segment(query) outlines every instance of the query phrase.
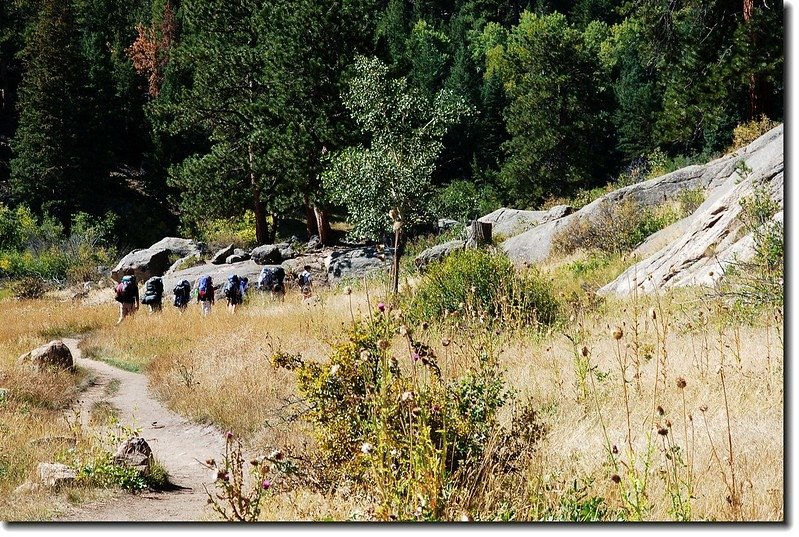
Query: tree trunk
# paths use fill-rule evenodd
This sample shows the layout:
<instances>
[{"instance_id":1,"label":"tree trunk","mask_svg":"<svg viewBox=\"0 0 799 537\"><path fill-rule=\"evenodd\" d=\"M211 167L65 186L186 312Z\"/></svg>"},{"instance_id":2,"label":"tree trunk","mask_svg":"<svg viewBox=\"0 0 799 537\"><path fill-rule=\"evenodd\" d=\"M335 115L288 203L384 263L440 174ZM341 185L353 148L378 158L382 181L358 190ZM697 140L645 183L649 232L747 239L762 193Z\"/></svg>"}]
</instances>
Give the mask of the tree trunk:
<instances>
[{"instance_id":1,"label":"tree trunk","mask_svg":"<svg viewBox=\"0 0 799 537\"><path fill-rule=\"evenodd\" d=\"M309 238L315 235L319 236L319 231L318 226L317 219L315 211L315 206L311 204L308 194L304 196L305 205L306 221L306 228Z\"/></svg>"},{"instance_id":2,"label":"tree trunk","mask_svg":"<svg viewBox=\"0 0 799 537\"><path fill-rule=\"evenodd\" d=\"M252 144L248 144L248 161L250 181L250 185L252 190L253 202L253 209L255 217L256 233L256 239L259 245L270 243L269 238L269 229L266 218L266 213L261 196L261 189L254 171L253 166L254 154Z\"/></svg>"},{"instance_id":3,"label":"tree trunk","mask_svg":"<svg viewBox=\"0 0 799 537\"><path fill-rule=\"evenodd\" d=\"M489 222L481 222L477 220L472 221L468 240L467 241L467 248L476 248L490 244L492 241L492 224Z\"/></svg>"},{"instance_id":4,"label":"tree trunk","mask_svg":"<svg viewBox=\"0 0 799 537\"><path fill-rule=\"evenodd\" d=\"M332 231L330 225L328 212L316 205L313 208L315 215L315 220L319 238L322 245L327 246L331 245L332 241Z\"/></svg>"},{"instance_id":5,"label":"tree trunk","mask_svg":"<svg viewBox=\"0 0 799 537\"><path fill-rule=\"evenodd\" d=\"M401 227L395 231L394 244L394 250L392 272L392 290L394 295L398 294L400 261L401 253Z\"/></svg>"}]
</instances>

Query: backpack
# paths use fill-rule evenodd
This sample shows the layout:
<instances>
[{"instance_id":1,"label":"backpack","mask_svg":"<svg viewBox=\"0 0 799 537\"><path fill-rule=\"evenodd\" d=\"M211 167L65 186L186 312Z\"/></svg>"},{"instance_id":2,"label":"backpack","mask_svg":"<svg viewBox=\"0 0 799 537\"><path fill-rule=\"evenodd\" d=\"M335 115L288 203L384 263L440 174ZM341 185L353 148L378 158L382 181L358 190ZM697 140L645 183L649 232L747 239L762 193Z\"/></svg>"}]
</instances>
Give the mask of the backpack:
<instances>
[{"instance_id":1,"label":"backpack","mask_svg":"<svg viewBox=\"0 0 799 537\"><path fill-rule=\"evenodd\" d=\"M304 271L298 276L298 280L300 287L305 287L309 285L310 283L310 275L308 272Z\"/></svg>"},{"instance_id":2,"label":"backpack","mask_svg":"<svg viewBox=\"0 0 799 537\"><path fill-rule=\"evenodd\" d=\"M229 276L224 288L224 295L227 297L234 297L240 295L240 282L238 276L234 274Z\"/></svg>"},{"instance_id":3,"label":"backpack","mask_svg":"<svg viewBox=\"0 0 799 537\"><path fill-rule=\"evenodd\" d=\"M198 299L202 301L207 300L212 292L213 294L213 288L212 279L209 275L205 275L200 278L198 285Z\"/></svg>"},{"instance_id":4,"label":"backpack","mask_svg":"<svg viewBox=\"0 0 799 537\"><path fill-rule=\"evenodd\" d=\"M115 293L116 291L115 300L119 302L126 302L131 300L135 286L135 280L133 276L124 276L120 282L116 287Z\"/></svg>"},{"instance_id":5,"label":"backpack","mask_svg":"<svg viewBox=\"0 0 799 537\"><path fill-rule=\"evenodd\" d=\"M258 289L272 289L274 280L274 275L271 269L265 266L261 271L257 284Z\"/></svg>"},{"instance_id":6,"label":"backpack","mask_svg":"<svg viewBox=\"0 0 799 537\"><path fill-rule=\"evenodd\" d=\"M145 293L142 299L143 304L147 305L160 303L163 292L163 282L161 277L154 276L147 280L145 287Z\"/></svg>"},{"instance_id":7,"label":"backpack","mask_svg":"<svg viewBox=\"0 0 799 537\"><path fill-rule=\"evenodd\" d=\"M174 298L174 305L177 307L182 307L186 305L189 301L191 286L190 282L187 280L183 280L175 286L173 290Z\"/></svg>"}]
</instances>

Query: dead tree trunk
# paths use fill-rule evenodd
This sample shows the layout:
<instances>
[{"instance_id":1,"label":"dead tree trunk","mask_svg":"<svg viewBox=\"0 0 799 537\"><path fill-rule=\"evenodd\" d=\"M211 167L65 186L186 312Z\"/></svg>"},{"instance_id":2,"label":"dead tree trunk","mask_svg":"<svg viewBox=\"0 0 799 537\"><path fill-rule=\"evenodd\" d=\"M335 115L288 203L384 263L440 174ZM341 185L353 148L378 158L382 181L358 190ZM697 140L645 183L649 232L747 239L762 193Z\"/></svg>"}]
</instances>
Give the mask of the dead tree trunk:
<instances>
[{"instance_id":1,"label":"dead tree trunk","mask_svg":"<svg viewBox=\"0 0 799 537\"><path fill-rule=\"evenodd\" d=\"M492 243L492 224L489 222L482 222L474 219L471 224L466 246L468 248L478 248Z\"/></svg>"}]
</instances>

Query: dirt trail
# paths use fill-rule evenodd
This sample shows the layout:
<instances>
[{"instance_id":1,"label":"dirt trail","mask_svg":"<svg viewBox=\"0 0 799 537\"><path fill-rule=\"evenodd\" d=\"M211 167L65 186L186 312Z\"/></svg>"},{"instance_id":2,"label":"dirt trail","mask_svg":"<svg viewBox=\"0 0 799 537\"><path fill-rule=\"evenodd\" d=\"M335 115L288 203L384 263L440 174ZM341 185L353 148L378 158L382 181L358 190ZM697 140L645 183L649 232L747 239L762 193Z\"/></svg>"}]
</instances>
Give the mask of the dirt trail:
<instances>
[{"instance_id":1,"label":"dirt trail","mask_svg":"<svg viewBox=\"0 0 799 537\"><path fill-rule=\"evenodd\" d=\"M207 496L202 484L210 484L210 471L201 463L210 458L219 459L224 452L224 440L221 432L212 427L193 424L166 408L152 397L149 391L147 378L141 374L124 371L101 362L82 358L77 339L63 339L72 352L77 365L91 371L96 378L96 384L84 393L80 402L81 418L84 424L88 422L90 408L96 401L107 401L119 410L119 419L122 424L134 426L141 429L141 435L151 447L156 458L168 471L171 483L177 487L174 491L119 495L105 502L72 508L56 520L63 521L191 521L216 519L207 504ZM113 395L107 395L106 388L114 379L118 379L119 387Z\"/></svg>"}]
</instances>

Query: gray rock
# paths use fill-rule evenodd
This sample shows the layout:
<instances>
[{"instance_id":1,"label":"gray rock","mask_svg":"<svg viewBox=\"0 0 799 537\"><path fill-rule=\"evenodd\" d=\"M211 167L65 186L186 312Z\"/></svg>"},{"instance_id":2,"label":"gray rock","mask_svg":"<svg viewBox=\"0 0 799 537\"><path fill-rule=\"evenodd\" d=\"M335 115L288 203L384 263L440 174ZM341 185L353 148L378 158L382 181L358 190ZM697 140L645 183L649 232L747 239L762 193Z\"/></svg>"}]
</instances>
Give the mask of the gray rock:
<instances>
[{"instance_id":1,"label":"gray rock","mask_svg":"<svg viewBox=\"0 0 799 537\"><path fill-rule=\"evenodd\" d=\"M218 265L226 263L226 259L234 253L234 247L232 243L230 245L217 251L212 257L209 261L212 264Z\"/></svg>"},{"instance_id":2,"label":"gray rock","mask_svg":"<svg viewBox=\"0 0 799 537\"><path fill-rule=\"evenodd\" d=\"M548 210L528 211L505 208L501 208L478 219L482 222L492 223L492 235L507 238L514 237L538 225L560 218L573 212L573 208L566 205L557 205Z\"/></svg>"},{"instance_id":3,"label":"gray rock","mask_svg":"<svg viewBox=\"0 0 799 537\"><path fill-rule=\"evenodd\" d=\"M716 177L712 183L717 185L702 205L683 224L684 228L675 239L628 269L615 280L600 289L599 294L627 295L635 289L644 293L666 288L693 285L712 286L722 278L726 270L733 264L750 260L754 254L754 241L751 234L744 234L739 217L741 211L740 200L752 194L756 187L765 186L771 197L781 209L772 218L781 223L782 217L784 172L782 126L779 126L734 155L739 159L745 157L747 165L752 171L743 178L734 171L722 170L729 175L723 180Z\"/></svg>"},{"instance_id":4,"label":"gray rock","mask_svg":"<svg viewBox=\"0 0 799 537\"><path fill-rule=\"evenodd\" d=\"M245 261L249 259L249 255L245 254L236 254L234 253L226 258L225 263L228 264L233 264Z\"/></svg>"},{"instance_id":5,"label":"gray rock","mask_svg":"<svg viewBox=\"0 0 799 537\"><path fill-rule=\"evenodd\" d=\"M363 247L333 252L325 258L324 265L329 280L360 278L373 273L390 270L393 256L393 249L385 248L382 253L375 247Z\"/></svg>"},{"instance_id":6,"label":"gray rock","mask_svg":"<svg viewBox=\"0 0 799 537\"><path fill-rule=\"evenodd\" d=\"M37 367L38 371L44 371L52 367L73 371L75 368L71 352L67 346L60 340L54 340L31 351L22 355L17 359L21 363L30 363Z\"/></svg>"},{"instance_id":7,"label":"gray rock","mask_svg":"<svg viewBox=\"0 0 799 537\"><path fill-rule=\"evenodd\" d=\"M262 245L253 249L250 253L251 259L257 263L262 265L271 264L280 264L283 258L280 248L281 245Z\"/></svg>"},{"instance_id":8,"label":"gray rock","mask_svg":"<svg viewBox=\"0 0 799 537\"><path fill-rule=\"evenodd\" d=\"M323 246L320 239L317 235L313 235L310 239L306 245L306 250L311 251L322 249Z\"/></svg>"},{"instance_id":9,"label":"gray rock","mask_svg":"<svg viewBox=\"0 0 799 537\"><path fill-rule=\"evenodd\" d=\"M185 279L192 283L192 290L197 289L197 282L202 275L211 275L214 285L216 299L223 299L223 293L222 288L229 274L236 274L242 277L247 277L253 286L256 281L262 267L251 260L229 264L216 265L205 263L167 274L163 277L164 289L169 301L172 301L172 289L181 281Z\"/></svg>"},{"instance_id":10,"label":"gray rock","mask_svg":"<svg viewBox=\"0 0 799 537\"><path fill-rule=\"evenodd\" d=\"M282 243L277 245L278 247L281 258L281 262L296 257L296 254L290 243Z\"/></svg>"},{"instance_id":11,"label":"gray rock","mask_svg":"<svg viewBox=\"0 0 799 537\"><path fill-rule=\"evenodd\" d=\"M76 476L76 471L61 463L39 463L37 467L37 473L39 480L43 485L54 488L57 488L74 483Z\"/></svg>"},{"instance_id":12,"label":"gray rock","mask_svg":"<svg viewBox=\"0 0 799 537\"><path fill-rule=\"evenodd\" d=\"M171 274L181 269L186 266L193 266L198 264L202 264L202 259L200 254L192 254L187 256L179 258L173 263L165 273L165 275Z\"/></svg>"},{"instance_id":13,"label":"gray rock","mask_svg":"<svg viewBox=\"0 0 799 537\"><path fill-rule=\"evenodd\" d=\"M118 465L137 468L144 472L150 465L154 459L151 448L145 439L136 436L128 439L118 445L114 458L114 463Z\"/></svg>"},{"instance_id":14,"label":"gray rock","mask_svg":"<svg viewBox=\"0 0 799 537\"><path fill-rule=\"evenodd\" d=\"M448 256L454 251L464 249L466 245L466 241L460 240L454 240L449 242L431 247L420 253L414 260L415 266L421 270L425 270L430 263L442 260Z\"/></svg>"},{"instance_id":15,"label":"gray rock","mask_svg":"<svg viewBox=\"0 0 799 537\"><path fill-rule=\"evenodd\" d=\"M452 219L448 218L441 218L437 220L437 229L440 231L446 231L454 228L462 224L457 220Z\"/></svg>"},{"instance_id":16,"label":"gray rock","mask_svg":"<svg viewBox=\"0 0 799 537\"><path fill-rule=\"evenodd\" d=\"M142 250L135 250L126 255L111 272L111 276L115 281L119 282L128 269L132 269L138 281L145 281L153 276L162 276L169 267L169 251L165 249L146 249Z\"/></svg>"},{"instance_id":17,"label":"gray rock","mask_svg":"<svg viewBox=\"0 0 799 537\"><path fill-rule=\"evenodd\" d=\"M178 238L174 237L165 237L148 248L152 250L158 250L163 249L167 250L171 253L180 257L201 256L205 249L205 244L196 242L191 239Z\"/></svg>"}]
</instances>

